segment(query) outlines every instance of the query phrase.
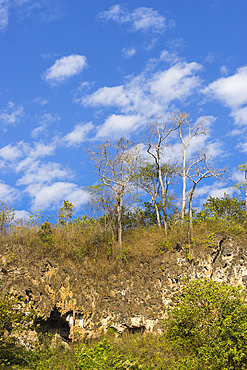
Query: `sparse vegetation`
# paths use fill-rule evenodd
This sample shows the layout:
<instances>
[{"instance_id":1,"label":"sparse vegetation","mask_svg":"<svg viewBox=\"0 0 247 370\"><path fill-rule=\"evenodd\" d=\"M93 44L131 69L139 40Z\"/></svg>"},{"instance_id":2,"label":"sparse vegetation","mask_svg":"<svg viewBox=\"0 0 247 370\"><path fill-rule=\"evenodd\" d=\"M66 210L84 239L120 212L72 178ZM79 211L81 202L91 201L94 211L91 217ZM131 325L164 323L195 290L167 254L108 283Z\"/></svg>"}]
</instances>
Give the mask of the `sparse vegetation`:
<instances>
[{"instance_id":1,"label":"sparse vegetation","mask_svg":"<svg viewBox=\"0 0 247 370\"><path fill-rule=\"evenodd\" d=\"M198 369L204 370L233 369L245 369L247 352L247 318L246 294L242 289L224 286L209 280L196 280L185 287L174 309L169 312L170 319L166 322L166 328L163 335L145 334L130 334L116 335L111 333L95 342L77 343L66 349L60 345L53 347L48 342L37 345L31 352L21 346L11 332L23 329L23 325L31 321L22 310L16 310L18 301L14 295L3 294L0 301L1 321L0 355L3 368L22 369L69 369L73 370L96 369ZM77 269L87 256L96 275L104 274L116 268L116 260L112 252L113 243L117 243L116 230L114 232L114 222L106 223L104 216L94 218L86 216L77 218L67 217L64 223L51 224L43 215L34 222L10 222L8 217L0 235L2 247L8 245L7 249L1 249L3 264L7 266L18 259L14 247L17 246L22 249L22 257L43 258L51 258L64 266L69 262ZM225 196L221 199L209 197L201 212L193 212L193 238L188 238L189 218L185 215L183 223L173 222L174 215L171 214L167 234L163 229L156 225L155 210L150 218L150 207L142 210L134 209L125 213L123 233L122 258L117 263L131 268L147 255L151 258L173 249L180 244L184 244L186 256L190 263L196 260L190 253L190 246L202 249L209 245L214 246L216 236L220 234L233 235L241 240L247 237L247 225L244 202L234 197ZM140 215L142 222L137 222L136 213ZM150 226L146 226L145 216L149 219ZM4 212L13 212L12 209L4 208Z\"/></svg>"},{"instance_id":2,"label":"sparse vegetation","mask_svg":"<svg viewBox=\"0 0 247 370\"><path fill-rule=\"evenodd\" d=\"M31 214L29 221L14 221L14 211L3 201L0 205L0 249L3 266L7 266L14 262L19 263L17 250L21 252L23 260L32 256L32 260L51 259L63 267L69 265L75 270L86 261L95 277L118 271L124 267L130 270L146 258L152 259L166 252L182 246L188 263L196 263L196 259L190 248L199 250L209 246L214 247L216 235L233 236L240 241L247 238L247 216L243 199L226 195L222 198L209 197L200 212L193 210L190 201L190 212L186 214L184 206L184 196L182 200L182 213L179 212L173 195L168 192L168 187L179 174L179 166L162 165L159 156L150 142L148 152L155 160L153 165L144 164L135 175L137 165L136 158L129 145L123 149L124 157L120 154L119 162L115 163L118 172L113 172L113 180L102 170L100 159L108 159L105 151L109 146L103 147L99 162L95 152L91 152L96 163L100 163L98 170L103 183L89 188L95 213L91 212L91 216L73 217L73 204L65 200L58 213L57 223L49 222L50 218L39 212ZM96 341L76 343L67 349L58 345L54 347L48 341L37 345L31 352L19 344L13 333L32 321L30 316L26 316L27 308L16 309L18 301L14 295L2 294L0 301L0 360L3 366L15 369L73 369L78 370L89 369L189 369L194 370L247 369L247 295L242 289L224 286L209 280L196 280L185 287L174 308L168 313L169 319L162 335L147 334L129 334L117 335L110 333L105 337ZM151 196L151 202L136 203L135 191L130 186L141 186ZM126 185L133 191L132 202L129 207L125 197ZM134 160L134 167L126 168L127 158ZM160 136L159 125L157 120L154 134ZM170 134L165 124L162 138ZM119 192L113 192L115 184L120 185ZM183 176L189 177L183 167ZM123 171L127 171L126 179Z\"/></svg>"}]
</instances>

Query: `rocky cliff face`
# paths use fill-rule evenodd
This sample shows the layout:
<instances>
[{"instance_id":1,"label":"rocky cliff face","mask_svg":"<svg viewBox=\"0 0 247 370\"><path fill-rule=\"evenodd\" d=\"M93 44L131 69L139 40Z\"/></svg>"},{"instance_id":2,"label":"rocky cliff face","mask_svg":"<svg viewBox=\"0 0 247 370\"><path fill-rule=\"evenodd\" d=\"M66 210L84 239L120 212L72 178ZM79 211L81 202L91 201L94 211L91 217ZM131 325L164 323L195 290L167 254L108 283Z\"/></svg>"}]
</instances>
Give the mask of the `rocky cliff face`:
<instances>
[{"instance_id":1,"label":"rocky cliff face","mask_svg":"<svg viewBox=\"0 0 247 370\"><path fill-rule=\"evenodd\" d=\"M72 266L63 267L51 260L34 261L22 259L22 252L17 245L11 248L7 246L2 250L0 272L0 278L2 282L1 289L15 292L26 299L29 304L38 309L47 320L40 319L40 330L59 334L64 338L74 339L77 333L90 337L95 337L105 332L108 327L114 328L119 332L126 330L133 331L162 331L163 321L166 316L166 308L173 304L175 298L184 283L194 279L207 277L219 282L235 285L247 285L247 247L229 238L225 238L218 236L211 240L208 246L200 250L192 246L189 252L185 245L177 245L173 251L168 250L152 258L147 255L137 263L123 266L117 266L115 272L98 275L90 267L90 262L86 259L77 270ZM10 255L16 255L11 263Z\"/></svg>"}]
</instances>

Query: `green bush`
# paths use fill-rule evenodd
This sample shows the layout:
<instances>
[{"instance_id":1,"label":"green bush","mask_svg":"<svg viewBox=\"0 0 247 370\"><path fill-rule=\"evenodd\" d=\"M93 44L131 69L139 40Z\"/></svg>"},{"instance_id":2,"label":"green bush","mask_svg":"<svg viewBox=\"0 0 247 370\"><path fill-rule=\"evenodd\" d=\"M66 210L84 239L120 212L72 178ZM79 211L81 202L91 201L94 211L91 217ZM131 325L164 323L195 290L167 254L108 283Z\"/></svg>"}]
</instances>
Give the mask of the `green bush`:
<instances>
[{"instance_id":1,"label":"green bush","mask_svg":"<svg viewBox=\"0 0 247 370\"><path fill-rule=\"evenodd\" d=\"M53 233L52 224L48 222L44 222L39 228L38 231L38 235L43 244L47 246L48 247L52 247L54 244L54 238Z\"/></svg>"},{"instance_id":2,"label":"green bush","mask_svg":"<svg viewBox=\"0 0 247 370\"><path fill-rule=\"evenodd\" d=\"M25 347L21 346L17 337L21 337L21 332L29 329L33 320L35 316L34 312L29 310L25 305L25 304L12 294L6 292L2 294L0 300L0 365L5 365L16 364L25 362L25 358L27 357L28 351L25 350Z\"/></svg>"},{"instance_id":3,"label":"green bush","mask_svg":"<svg viewBox=\"0 0 247 370\"><path fill-rule=\"evenodd\" d=\"M81 345L77 352L77 370L101 370L106 369L130 370L134 370L145 369L145 367L139 364L138 361L132 359L125 356L118 350L112 346L106 338L97 343L93 346L89 346L85 344Z\"/></svg>"},{"instance_id":4,"label":"green bush","mask_svg":"<svg viewBox=\"0 0 247 370\"><path fill-rule=\"evenodd\" d=\"M166 335L173 345L174 349L187 352L187 358L197 362L192 368L230 370L246 369L247 359L247 296L243 288L223 285L208 279L201 280L192 280L183 291L175 307L169 313L170 319L167 325Z\"/></svg>"}]
</instances>

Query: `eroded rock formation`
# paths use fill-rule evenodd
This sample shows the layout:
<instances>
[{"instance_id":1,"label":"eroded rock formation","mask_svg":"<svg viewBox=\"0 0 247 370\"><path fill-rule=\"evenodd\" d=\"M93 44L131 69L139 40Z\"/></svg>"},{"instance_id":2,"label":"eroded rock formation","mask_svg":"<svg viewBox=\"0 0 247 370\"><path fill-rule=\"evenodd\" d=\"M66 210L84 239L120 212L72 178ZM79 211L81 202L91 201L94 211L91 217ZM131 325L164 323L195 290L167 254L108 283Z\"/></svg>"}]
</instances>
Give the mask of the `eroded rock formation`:
<instances>
[{"instance_id":1,"label":"eroded rock formation","mask_svg":"<svg viewBox=\"0 0 247 370\"><path fill-rule=\"evenodd\" d=\"M84 336L95 337L105 332L108 327L114 328L119 332L126 330L133 331L156 331L161 332L166 314L166 308L173 304L175 296L179 293L183 284L193 279L207 277L219 282L234 285L247 285L247 247L230 238L218 236L214 238L203 248L191 247L189 252L185 245L179 245L172 251L167 250L154 257L145 256L140 259L138 263L120 266L114 271L99 275L92 271L86 257L78 270L71 266L63 267L51 260L33 261L28 262L23 259L17 245L10 251L7 246L1 256L0 277L2 284L1 289L16 293L25 298L27 302L35 308L39 309L46 321L40 320L40 330L59 334L66 339L72 339L79 333ZM19 261L8 262L8 256L12 253L19 254Z\"/></svg>"}]
</instances>

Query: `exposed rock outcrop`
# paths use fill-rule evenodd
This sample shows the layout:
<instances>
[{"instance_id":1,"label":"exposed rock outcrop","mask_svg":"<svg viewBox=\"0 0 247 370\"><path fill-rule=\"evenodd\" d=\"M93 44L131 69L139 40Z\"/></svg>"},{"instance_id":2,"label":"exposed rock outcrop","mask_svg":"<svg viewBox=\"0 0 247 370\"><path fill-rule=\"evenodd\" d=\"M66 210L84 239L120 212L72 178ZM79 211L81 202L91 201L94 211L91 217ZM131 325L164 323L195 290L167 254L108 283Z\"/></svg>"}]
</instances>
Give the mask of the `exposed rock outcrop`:
<instances>
[{"instance_id":1,"label":"exposed rock outcrop","mask_svg":"<svg viewBox=\"0 0 247 370\"><path fill-rule=\"evenodd\" d=\"M211 240L208 246L202 249L191 247L189 252L185 245L179 245L172 251L168 250L152 258L147 255L137 263L124 266L117 266L116 271L99 275L92 271L86 258L77 270L69 266L63 267L51 260L29 261L23 260L17 246L10 251L3 252L1 257L0 276L2 283L1 289L16 292L23 297L35 308L39 309L48 320L44 321L40 320L40 330L60 334L63 338L72 339L78 332L84 336L95 337L105 332L108 327L114 328L119 332L126 330L133 331L162 331L164 320L166 316L166 308L174 304L174 299L184 284L192 279L207 277L222 283L247 286L247 248L230 238L218 236ZM8 257L12 252L19 256L18 264L16 261L8 261Z\"/></svg>"}]
</instances>

